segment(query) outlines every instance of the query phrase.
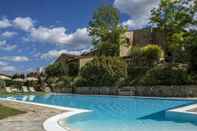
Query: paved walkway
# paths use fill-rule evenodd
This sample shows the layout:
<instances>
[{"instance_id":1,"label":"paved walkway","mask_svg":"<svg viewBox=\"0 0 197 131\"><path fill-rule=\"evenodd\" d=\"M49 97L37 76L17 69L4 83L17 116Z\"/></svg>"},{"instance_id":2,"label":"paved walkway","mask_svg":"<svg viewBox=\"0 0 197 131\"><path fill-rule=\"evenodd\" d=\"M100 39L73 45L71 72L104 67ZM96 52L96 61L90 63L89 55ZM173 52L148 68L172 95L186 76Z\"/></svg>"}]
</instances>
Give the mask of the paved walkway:
<instances>
[{"instance_id":1,"label":"paved walkway","mask_svg":"<svg viewBox=\"0 0 197 131\"><path fill-rule=\"evenodd\" d=\"M197 114L197 108L195 108L189 111L193 112L196 112Z\"/></svg>"},{"instance_id":2,"label":"paved walkway","mask_svg":"<svg viewBox=\"0 0 197 131\"><path fill-rule=\"evenodd\" d=\"M27 112L27 113L11 117L1 120L0 121L0 130L3 131L45 131L42 125L44 121L48 118L61 113L64 111L60 110L54 109L38 106L34 105L23 104L14 102L6 101L0 101L0 104L6 106L14 108Z\"/></svg>"}]
</instances>

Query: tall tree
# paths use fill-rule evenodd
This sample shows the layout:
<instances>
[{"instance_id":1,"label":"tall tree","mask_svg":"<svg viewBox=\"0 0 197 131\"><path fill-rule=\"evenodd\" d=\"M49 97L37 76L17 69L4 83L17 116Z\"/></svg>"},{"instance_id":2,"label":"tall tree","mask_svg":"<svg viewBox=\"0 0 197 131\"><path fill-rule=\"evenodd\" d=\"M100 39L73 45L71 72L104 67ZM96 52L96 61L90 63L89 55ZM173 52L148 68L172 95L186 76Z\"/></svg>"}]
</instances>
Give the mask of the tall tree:
<instances>
[{"instance_id":1,"label":"tall tree","mask_svg":"<svg viewBox=\"0 0 197 131\"><path fill-rule=\"evenodd\" d=\"M120 22L119 13L117 9L109 5L105 5L97 9L94 14L92 19L89 23L89 28L88 26L89 34L92 37L93 43L96 47L97 48L103 51L100 51L99 50L99 55L111 54L112 55L118 55L119 53L119 47L121 43L123 43L123 35L127 30L126 28L120 25ZM100 46L102 44L105 46ZM101 52L103 53L101 54L100 54ZM110 52L112 53L107 53Z\"/></svg>"},{"instance_id":2,"label":"tall tree","mask_svg":"<svg viewBox=\"0 0 197 131\"><path fill-rule=\"evenodd\" d=\"M165 34L166 49L165 50L169 56L167 57L172 56L172 61L174 61L174 56L177 50L185 49L184 48L185 45L184 45L187 38L190 34L191 33L187 30L190 25L193 24L193 19L195 15L194 7L195 8L194 0L161 0L161 2L159 8L153 9L152 12L151 22L156 25L157 29Z\"/></svg>"}]
</instances>

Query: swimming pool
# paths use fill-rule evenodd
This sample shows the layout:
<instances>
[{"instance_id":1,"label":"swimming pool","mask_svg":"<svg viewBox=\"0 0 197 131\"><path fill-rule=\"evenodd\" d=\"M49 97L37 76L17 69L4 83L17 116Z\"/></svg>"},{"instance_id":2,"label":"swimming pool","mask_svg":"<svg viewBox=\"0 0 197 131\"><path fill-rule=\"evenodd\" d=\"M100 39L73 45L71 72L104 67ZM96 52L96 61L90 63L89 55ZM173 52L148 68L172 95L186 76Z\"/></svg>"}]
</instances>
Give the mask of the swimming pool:
<instances>
[{"instance_id":1,"label":"swimming pool","mask_svg":"<svg viewBox=\"0 0 197 131\"><path fill-rule=\"evenodd\" d=\"M197 121L191 122L181 121L169 120L165 118L165 111L169 109L177 107L194 103L196 101L186 100L172 100L164 99L166 100L158 99L148 99L137 97L126 97L104 96L93 96L71 95L63 95L51 94L53 95L41 96L33 96L29 97L21 96L16 97L17 100L22 100L40 103L61 106L78 108L92 110L92 112L75 115L70 117L65 120L66 125L75 130L86 131L197 131Z\"/></svg>"}]
</instances>

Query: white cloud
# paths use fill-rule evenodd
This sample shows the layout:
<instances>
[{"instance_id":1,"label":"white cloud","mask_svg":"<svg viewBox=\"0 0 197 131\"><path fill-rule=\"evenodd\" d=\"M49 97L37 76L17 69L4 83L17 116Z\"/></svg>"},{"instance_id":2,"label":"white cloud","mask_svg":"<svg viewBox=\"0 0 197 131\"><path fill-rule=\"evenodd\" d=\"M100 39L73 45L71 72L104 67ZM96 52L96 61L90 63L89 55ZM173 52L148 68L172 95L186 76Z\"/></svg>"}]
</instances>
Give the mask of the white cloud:
<instances>
[{"instance_id":1,"label":"white cloud","mask_svg":"<svg viewBox=\"0 0 197 131\"><path fill-rule=\"evenodd\" d=\"M143 27L147 26L147 20L142 20L144 19L138 20L137 19L135 20L130 19L122 23L123 26L126 26L130 29L136 29L145 28Z\"/></svg>"},{"instance_id":2,"label":"white cloud","mask_svg":"<svg viewBox=\"0 0 197 131\"><path fill-rule=\"evenodd\" d=\"M0 62L0 66L7 66L9 64L7 62L1 61Z\"/></svg>"},{"instance_id":3,"label":"white cloud","mask_svg":"<svg viewBox=\"0 0 197 131\"><path fill-rule=\"evenodd\" d=\"M114 7L115 7L119 9L121 13L125 13L129 15L130 17L131 18L127 21L123 22L123 24L128 26L131 30L132 29L142 28L148 24L152 9L158 7L160 0L115 0L114 3Z\"/></svg>"},{"instance_id":4,"label":"white cloud","mask_svg":"<svg viewBox=\"0 0 197 131\"><path fill-rule=\"evenodd\" d=\"M3 20L9 23L11 27L19 29L25 31L29 36L27 40L27 37L23 37L23 40L33 41L37 41L45 43L50 43L58 45L71 45L74 47L82 48L85 47L89 46L91 43L91 39L88 34L87 28L80 28L75 31L76 32L70 33L66 33L66 28L62 27L55 27L51 26L47 27L43 26L36 27L36 25L34 25L34 20L33 20L29 17L17 17L13 20ZM11 33L13 34L7 32L3 35L6 36L10 36L15 34Z\"/></svg>"},{"instance_id":5,"label":"white cloud","mask_svg":"<svg viewBox=\"0 0 197 131\"><path fill-rule=\"evenodd\" d=\"M1 58L0 56L0 60L14 62L25 62L30 60L28 57L24 56L2 56Z\"/></svg>"},{"instance_id":6,"label":"white cloud","mask_svg":"<svg viewBox=\"0 0 197 131\"><path fill-rule=\"evenodd\" d=\"M66 54L79 55L83 53L88 51L88 49L86 49L78 51L71 51L64 49L62 50L51 50L46 53L45 53L40 56L42 60L43 59L52 59L57 58L62 54Z\"/></svg>"},{"instance_id":7,"label":"white cloud","mask_svg":"<svg viewBox=\"0 0 197 131\"><path fill-rule=\"evenodd\" d=\"M0 41L0 50L10 51L16 49L17 46L16 45L12 45L8 44L6 40L2 40L4 41Z\"/></svg>"},{"instance_id":8,"label":"white cloud","mask_svg":"<svg viewBox=\"0 0 197 131\"><path fill-rule=\"evenodd\" d=\"M1 35L4 37L9 38L14 36L18 34L15 32L5 31L7 32L2 33Z\"/></svg>"},{"instance_id":9,"label":"white cloud","mask_svg":"<svg viewBox=\"0 0 197 131\"><path fill-rule=\"evenodd\" d=\"M42 27L38 27L40 28L36 28L32 29L31 34L31 35L33 39L38 41L51 43L58 44L63 44L61 45L70 44L76 45L79 44L89 44L90 42L90 36L89 38L87 28L85 28L77 29L76 32L70 34L66 34L66 29L63 27L56 27L52 28Z\"/></svg>"},{"instance_id":10,"label":"white cloud","mask_svg":"<svg viewBox=\"0 0 197 131\"><path fill-rule=\"evenodd\" d=\"M34 24L33 26L33 20L29 17L16 17L13 21L14 26L25 31L29 31L33 28Z\"/></svg>"},{"instance_id":11,"label":"white cloud","mask_svg":"<svg viewBox=\"0 0 197 131\"><path fill-rule=\"evenodd\" d=\"M11 24L9 20L5 18L3 19L1 19L0 22L0 28L7 28L11 26Z\"/></svg>"}]
</instances>

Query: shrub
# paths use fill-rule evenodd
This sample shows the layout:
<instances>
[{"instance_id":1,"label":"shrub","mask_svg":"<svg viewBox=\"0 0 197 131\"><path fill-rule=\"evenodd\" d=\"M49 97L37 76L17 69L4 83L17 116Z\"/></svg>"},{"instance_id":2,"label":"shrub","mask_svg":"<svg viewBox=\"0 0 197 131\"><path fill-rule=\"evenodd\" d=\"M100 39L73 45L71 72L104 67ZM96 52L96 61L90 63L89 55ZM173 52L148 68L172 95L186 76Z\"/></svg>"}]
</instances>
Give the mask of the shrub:
<instances>
[{"instance_id":1,"label":"shrub","mask_svg":"<svg viewBox=\"0 0 197 131\"><path fill-rule=\"evenodd\" d=\"M157 45L148 45L144 47L135 47L131 48L129 53L129 57L128 62L129 60L129 65L142 66L152 66L159 63L160 61L162 57L163 59L163 54L164 54L162 49Z\"/></svg>"},{"instance_id":2,"label":"shrub","mask_svg":"<svg viewBox=\"0 0 197 131\"><path fill-rule=\"evenodd\" d=\"M153 65L159 63L160 59L163 58L163 53L164 55L163 51L160 46L156 45L148 45L142 48L143 56L144 56L146 61L149 65Z\"/></svg>"},{"instance_id":3,"label":"shrub","mask_svg":"<svg viewBox=\"0 0 197 131\"><path fill-rule=\"evenodd\" d=\"M134 85L138 83L138 82L141 78L142 77L143 77L150 68L146 66L128 66L128 73L127 84L130 85Z\"/></svg>"},{"instance_id":4,"label":"shrub","mask_svg":"<svg viewBox=\"0 0 197 131\"><path fill-rule=\"evenodd\" d=\"M159 65L155 67L148 71L147 72L144 77L140 80L140 84L147 85L178 85L191 84L191 78L189 74L187 72L186 68L183 66L175 64L165 64L163 65Z\"/></svg>"},{"instance_id":5,"label":"shrub","mask_svg":"<svg viewBox=\"0 0 197 131\"><path fill-rule=\"evenodd\" d=\"M81 77L87 81L88 86L114 86L116 82L123 78L127 77L127 65L122 59L115 57L97 57L92 60L92 61L88 63L81 69L80 73Z\"/></svg>"},{"instance_id":6,"label":"shrub","mask_svg":"<svg viewBox=\"0 0 197 131\"><path fill-rule=\"evenodd\" d=\"M128 58L129 65L144 65L144 60L142 48L138 47L132 47L129 52L129 60Z\"/></svg>"},{"instance_id":7,"label":"shrub","mask_svg":"<svg viewBox=\"0 0 197 131\"><path fill-rule=\"evenodd\" d=\"M48 85L53 85L59 81L59 78L57 77L48 77L46 81Z\"/></svg>"},{"instance_id":8,"label":"shrub","mask_svg":"<svg viewBox=\"0 0 197 131\"><path fill-rule=\"evenodd\" d=\"M66 87L72 87L73 82L73 78L68 76L64 76L60 78L60 81L62 81L65 88Z\"/></svg>"},{"instance_id":9,"label":"shrub","mask_svg":"<svg viewBox=\"0 0 197 131\"><path fill-rule=\"evenodd\" d=\"M73 85L77 87L89 86L88 85L88 83L86 79L80 76L76 77L75 78L73 81Z\"/></svg>"}]
</instances>

